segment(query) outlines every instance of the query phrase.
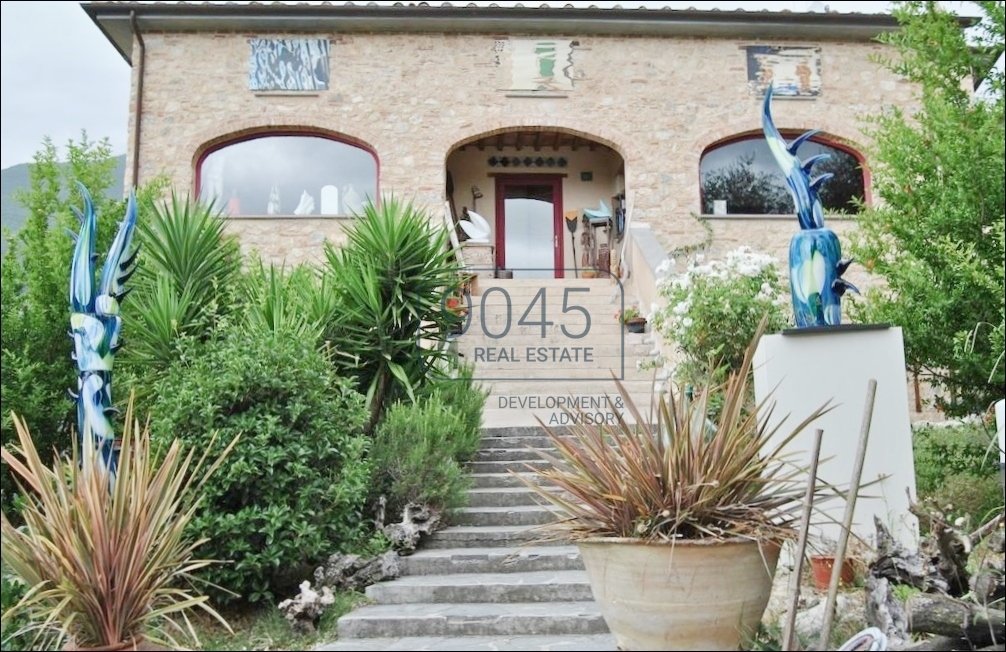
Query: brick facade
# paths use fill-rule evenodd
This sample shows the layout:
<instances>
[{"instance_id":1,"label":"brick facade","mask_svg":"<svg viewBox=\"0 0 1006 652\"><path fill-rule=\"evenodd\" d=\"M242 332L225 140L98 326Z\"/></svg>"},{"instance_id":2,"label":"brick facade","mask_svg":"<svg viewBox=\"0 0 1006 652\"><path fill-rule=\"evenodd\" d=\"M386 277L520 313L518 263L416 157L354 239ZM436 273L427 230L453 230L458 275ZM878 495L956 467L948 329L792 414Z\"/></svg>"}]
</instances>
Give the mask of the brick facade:
<instances>
[{"instance_id":1,"label":"brick facade","mask_svg":"<svg viewBox=\"0 0 1006 652\"><path fill-rule=\"evenodd\" d=\"M704 149L719 140L760 129L760 100L748 89L744 45L813 45L821 48L822 95L814 99L779 99L774 106L776 122L782 128L800 130L817 126L827 135L861 148L863 117L911 102L911 88L871 60L884 46L864 41L796 41L669 37L564 36L579 41L575 63L582 76L567 97L512 97L506 91L510 73L505 56L498 64L492 55L497 36L485 34L348 33L312 34L331 38L331 90L300 95L256 93L248 90L249 37L291 35L282 33L212 32L147 33L139 161L140 181L165 173L178 190L194 189L197 160L208 148L229 138L274 129L312 129L340 135L373 149L380 161L380 190L413 197L434 209L444 201L445 161L456 145L480 134L513 127L548 127L586 136L615 150L624 160L624 184L634 199L634 220L648 223L666 250L703 239L704 230L691 216L699 212L699 161ZM337 239L343 223L336 218L232 220L229 228L267 258L292 262L311 257L325 238ZM789 236L796 228L795 219L713 218L713 253L744 243L784 258ZM841 235L852 225L835 219L831 223Z\"/></svg>"}]
</instances>

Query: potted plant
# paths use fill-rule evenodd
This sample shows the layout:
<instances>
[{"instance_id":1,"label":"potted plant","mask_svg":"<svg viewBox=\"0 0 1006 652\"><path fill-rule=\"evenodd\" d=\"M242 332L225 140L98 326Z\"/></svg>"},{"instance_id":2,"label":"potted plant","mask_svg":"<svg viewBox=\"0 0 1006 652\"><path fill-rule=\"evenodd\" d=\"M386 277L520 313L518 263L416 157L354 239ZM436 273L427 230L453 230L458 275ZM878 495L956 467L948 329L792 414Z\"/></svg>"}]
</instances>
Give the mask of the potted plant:
<instances>
[{"instance_id":1,"label":"potted plant","mask_svg":"<svg viewBox=\"0 0 1006 652\"><path fill-rule=\"evenodd\" d=\"M631 306L622 311L618 316L626 328L630 333L644 333L647 321L641 314L637 306Z\"/></svg>"},{"instance_id":2,"label":"potted plant","mask_svg":"<svg viewBox=\"0 0 1006 652\"><path fill-rule=\"evenodd\" d=\"M126 415L118 468L113 479L88 435L69 457L57 457L50 468L42 463L23 420L13 417L20 447L2 450L2 457L18 480L24 499L21 515L25 525L16 528L4 513L2 519L2 562L9 572L30 588L22 599L2 615L5 624L25 617L30 624L18 635L34 634L34 649L54 649L61 640L67 649L86 650L156 649L160 646L181 647L178 636L195 635L189 623L189 611L199 607L230 629L220 616L194 588L199 580L193 573L213 562L194 558L195 551L204 541L189 541L183 533L196 508L203 485L237 442L236 438L213 463L191 451L184 453L178 440L156 454L151 449L149 433L133 419L131 400Z\"/></svg>"},{"instance_id":3,"label":"potted plant","mask_svg":"<svg viewBox=\"0 0 1006 652\"><path fill-rule=\"evenodd\" d=\"M821 591L827 591L835 563L835 551L836 543L828 537L821 537L819 542L812 546L812 551L809 557L812 579L815 588ZM853 558L847 556L843 559L840 577L840 585L848 587L854 585L856 573Z\"/></svg>"},{"instance_id":4,"label":"potted plant","mask_svg":"<svg viewBox=\"0 0 1006 652\"><path fill-rule=\"evenodd\" d=\"M722 387L710 390L724 394L719 421L711 428L704 419L710 391L701 392L693 402L680 394L662 399L654 419L644 417L621 384L617 384L629 417L614 424L587 425L586 419L561 432L545 427L558 453L541 455L553 463L552 468L537 470L527 485L560 510L557 537L570 538L579 545L595 598L621 650L701 649L706 650L737 650L744 635L753 634L767 604L781 543L791 537L804 499L806 472L781 452L784 445L827 409L819 407L783 438L783 445L768 445L779 427L769 428L749 399L748 385L755 343L750 344L742 365Z\"/></svg>"}]
</instances>

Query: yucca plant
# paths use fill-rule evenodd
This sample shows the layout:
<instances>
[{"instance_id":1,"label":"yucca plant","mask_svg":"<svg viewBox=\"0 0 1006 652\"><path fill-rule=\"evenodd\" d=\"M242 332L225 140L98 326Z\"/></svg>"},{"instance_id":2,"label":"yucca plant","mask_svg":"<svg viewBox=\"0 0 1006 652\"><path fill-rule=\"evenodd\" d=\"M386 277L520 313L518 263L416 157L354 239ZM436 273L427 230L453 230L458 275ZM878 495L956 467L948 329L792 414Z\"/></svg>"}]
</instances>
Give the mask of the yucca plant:
<instances>
[{"instance_id":1,"label":"yucca plant","mask_svg":"<svg viewBox=\"0 0 1006 652\"><path fill-rule=\"evenodd\" d=\"M131 330L130 345L123 352L125 361L140 364L155 370L165 367L176 355L176 344L181 335L201 336L210 331L214 323L233 301L241 268L241 258L237 241L225 233L225 220L213 205L172 194L170 201L157 205L148 219L139 224L139 264L133 282L135 290L128 305L129 319L139 322L139 326Z\"/></svg>"},{"instance_id":2,"label":"yucca plant","mask_svg":"<svg viewBox=\"0 0 1006 652\"><path fill-rule=\"evenodd\" d=\"M324 310L323 289L314 269L302 265L288 271L281 267L258 260L250 266L243 283L244 317L247 327L267 332L291 332L306 340L314 342L320 340L324 325L330 319L331 313Z\"/></svg>"},{"instance_id":3,"label":"yucca plant","mask_svg":"<svg viewBox=\"0 0 1006 652\"><path fill-rule=\"evenodd\" d=\"M330 284L338 310L333 313L325 334L336 352L336 365L347 374L355 377L367 396L371 428L375 425L389 396L400 395L414 400L416 390L436 368L436 360L446 357L445 344L450 325L458 320L442 306L446 288L456 286L459 270L449 251L447 231L434 227L428 215L411 203L390 196L383 198L379 205L368 204L346 233L347 243L341 248L329 246L326 251Z\"/></svg>"},{"instance_id":4,"label":"yucca plant","mask_svg":"<svg viewBox=\"0 0 1006 652\"><path fill-rule=\"evenodd\" d=\"M69 458L59 456L50 468L43 463L23 421L13 416L20 447L2 450L2 457L17 477L23 491L22 527L14 528L5 511L2 517L2 560L7 569L30 588L22 600L3 615L4 624L27 614L36 647L47 649L67 638L78 648L136 645L141 641L177 648L188 638L198 641L188 616L193 609L200 609L228 626L198 590L194 573L212 562L195 558L195 551L205 540L189 540L184 532L199 501L203 486L234 446L236 438L215 461L191 451L184 452L177 439L159 456L151 448L149 434L133 417L132 399L127 409L117 476L110 477L88 436Z\"/></svg>"},{"instance_id":5,"label":"yucca plant","mask_svg":"<svg viewBox=\"0 0 1006 652\"><path fill-rule=\"evenodd\" d=\"M804 496L807 470L783 450L808 425L830 409L827 405L814 410L781 439L776 436L782 425L768 426L771 411L752 404L749 383L753 354L764 327L763 321L739 368L730 374L726 384L703 391L695 400L673 390L669 401L661 397L655 415L643 415L620 382L615 382L633 423L619 415L614 424L576 425L564 433L545 427L558 452L555 456L542 454L555 467L536 471L540 482L525 481L535 492L559 508L564 517L558 524L564 535L577 539L592 537L622 537L656 541L678 539L783 539L791 536ZM716 393L722 396L722 407L716 424L706 420L708 403ZM561 488L562 492L548 491L549 486Z\"/></svg>"}]
</instances>

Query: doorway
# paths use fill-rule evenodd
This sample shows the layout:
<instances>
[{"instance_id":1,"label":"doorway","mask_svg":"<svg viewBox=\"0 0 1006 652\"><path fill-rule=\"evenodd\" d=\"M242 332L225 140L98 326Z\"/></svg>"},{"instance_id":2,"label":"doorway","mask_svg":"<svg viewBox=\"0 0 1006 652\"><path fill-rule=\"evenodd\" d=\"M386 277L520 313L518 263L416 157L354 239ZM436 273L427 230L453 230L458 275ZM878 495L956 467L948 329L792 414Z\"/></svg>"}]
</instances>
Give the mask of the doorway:
<instances>
[{"instance_id":1,"label":"doorway","mask_svg":"<svg viewBox=\"0 0 1006 652\"><path fill-rule=\"evenodd\" d=\"M564 276L562 197L562 175L497 175L495 195L496 203L496 263L498 268L513 270L513 278L560 278Z\"/></svg>"}]
</instances>

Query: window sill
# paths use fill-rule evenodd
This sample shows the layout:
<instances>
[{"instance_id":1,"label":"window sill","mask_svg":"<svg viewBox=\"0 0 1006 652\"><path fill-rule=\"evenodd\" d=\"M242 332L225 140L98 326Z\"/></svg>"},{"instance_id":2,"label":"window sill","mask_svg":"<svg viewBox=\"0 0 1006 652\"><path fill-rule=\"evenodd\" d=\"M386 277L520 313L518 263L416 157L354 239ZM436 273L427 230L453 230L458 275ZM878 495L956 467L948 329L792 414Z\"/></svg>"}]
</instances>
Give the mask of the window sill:
<instances>
[{"instance_id":1,"label":"window sill","mask_svg":"<svg viewBox=\"0 0 1006 652\"><path fill-rule=\"evenodd\" d=\"M306 215L280 214L274 215L240 215L234 216L224 214L223 218L229 220L246 220L250 221L271 220L280 220L284 221L297 220L351 220L356 218L350 215L322 215L318 214Z\"/></svg>"},{"instance_id":2,"label":"window sill","mask_svg":"<svg viewBox=\"0 0 1006 652\"><path fill-rule=\"evenodd\" d=\"M307 90L303 91L287 90L277 90L275 91L252 91L256 97L319 97L322 93L317 90Z\"/></svg>"},{"instance_id":3,"label":"window sill","mask_svg":"<svg viewBox=\"0 0 1006 652\"><path fill-rule=\"evenodd\" d=\"M515 90L504 90L505 97L512 98L541 98L564 99L569 97L569 93L565 91L541 91L529 90L525 91Z\"/></svg>"},{"instance_id":4,"label":"window sill","mask_svg":"<svg viewBox=\"0 0 1006 652\"><path fill-rule=\"evenodd\" d=\"M786 215L752 214L729 214L725 215L705 214L700 214L698 217L703 220L724 221L737 220L765 220L772 221L797 220L796 214ZM836 214L830 215L826 214L824 219L839 221L855 221L857 216L853 215Z\"/></svg>"}]
</instances>

